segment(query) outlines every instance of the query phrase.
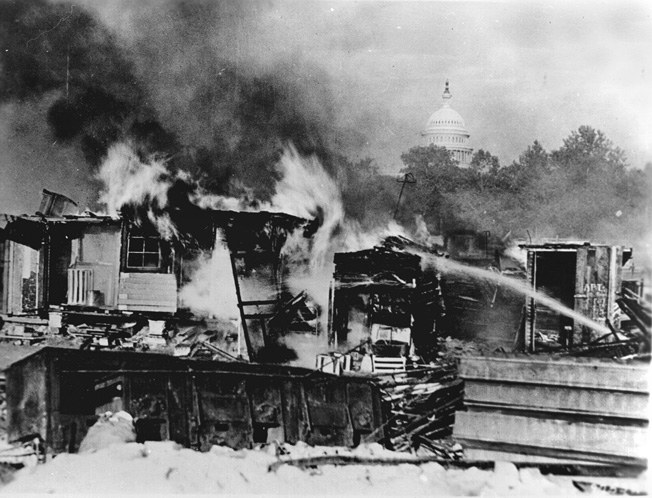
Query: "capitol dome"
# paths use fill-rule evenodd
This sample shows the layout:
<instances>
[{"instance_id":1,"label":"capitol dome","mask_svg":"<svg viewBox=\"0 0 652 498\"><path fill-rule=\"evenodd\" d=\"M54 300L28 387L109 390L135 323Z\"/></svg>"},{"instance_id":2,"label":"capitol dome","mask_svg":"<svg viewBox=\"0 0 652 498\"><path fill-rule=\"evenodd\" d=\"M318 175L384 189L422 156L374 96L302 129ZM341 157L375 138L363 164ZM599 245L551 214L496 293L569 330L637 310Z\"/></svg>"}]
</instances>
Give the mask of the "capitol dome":
<instances>
[{"instance_id":1,"label":"capitol dome","mask_svg":"<svg viewBox=\"0 0 652 498\"><path fill-rule=\"evenodd\" d=\"M444 147L451 152L452 157L458 161L462 167L470 164L473 150L468 144L470 136L467 130L463 119L459 113L450 107L450 101L452 96L449 90L449 83L447 80L442 98L443 100L442 107L432 114L428 121L425 129L422 133L426 145L432 144L437 146Z\"/></svg>"}]
</instances>

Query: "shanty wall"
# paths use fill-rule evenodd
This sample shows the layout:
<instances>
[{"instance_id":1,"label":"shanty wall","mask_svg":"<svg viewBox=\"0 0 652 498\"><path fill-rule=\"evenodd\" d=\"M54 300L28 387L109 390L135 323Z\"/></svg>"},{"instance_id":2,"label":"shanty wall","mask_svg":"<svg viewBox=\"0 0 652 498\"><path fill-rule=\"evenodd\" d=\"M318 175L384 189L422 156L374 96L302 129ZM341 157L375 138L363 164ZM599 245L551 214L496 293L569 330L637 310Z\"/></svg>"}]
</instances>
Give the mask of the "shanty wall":
<instances>
[{"instance_id":1,"label":"shanty wall","mask_svg":"<svg viewBox=\"0 0 652 498\"><path fill-rule=\"evenodd\" d=\"M49 392L43 388L47 383L51 374L49 365L46 356L33 357L28 368L21 368L13 369L10 377L11 381L6 381L6 394L7 400L12 400L12 409L7 408L8 428L8 435L10 442L23 438L29 438L30 436L47 434L50 430L49 420L46 414L51 411Z\"/></svg>"},{"instance_id":2,"label":"shanty wall","mask_svg":"<svg viewBox=\"0 0 652 498\"><path fill-rule=\"evenodd\" d=\"M381 295L392 311L379 318L378 323L384 323L388 321L387 325L410 327L413 314L412 297L417 286L417 279L421 278L420 256L384 247L377 247L372 249L349 253L335 253L334 258L335 268L330 296L329 325L329 342L340 344L360 342L369 331L372 319L371 295Z\"/></svg>"},{"instance_id":3,"label":"shanty wall","mask_svg":"<svg viewBox=\"0 0 652 498\"><path fill-rule=\"evenodd\" d=\"M101 292L103 304L108 307L116 306L120 260L120 226L109 226L93 227L86 227L80 239L72 241L71 269L88 269L92 271L93 288L88 290Z\"/></svg>"},{"instance_id":4,"label":"shanty wall","mask_svg":"<svg viewBox=\"0 0 652 498\"><path fill-rule=\"evenodd\" d=\"M0 288L0 313L17 314L36 310L44 306L65 304L97 307L130 311L151 311L173 313L177 310L177 283L175 275L170 273L155 273L121 272L123 244L123 228L118 224L91 225L78 222L53 224L49 240L38 250L12 241L5 241L1 248L0 276L2 284Z\"/></svg>"},{"instance_id":5,"label":"shanty wall","mask_svg":"<svg viewBox=\"0 0 652 498\"><path fill-rule=\"evenodd\" d=\"M527 279L535 290L544 292L574 310L601 324L605 324L607 320L618 328L615 298L621 292L622 274L623 248L619 246L587 246L576 247L528 247ZM526 347L530 350L534 350L534 336L536 332L559 334L561 344L568 346L588 342L592 339L590 329L562 316L557 312L528 298L525 340ZM552 274L556 270L560 277L555 280ZM564 331L564 325L569 329Z\"/></svg>"},{"instance_id":6,"label":"shanty wall","mask_svg":"<svg viewBox=\"0 0 652 498\"><path fill-rule=\"evenodd\" d=\"M12 288L12 280L11 276L12 260L11 255L12 249L12 242L5 240L0 240L0 313L8 313L11 308L10 304L12 300L10 296Z\"/></svg>"},{"instance_id":7,"label":"shanty wall","mask_svg":"<svg viewBox=\"0 0 652 498\"><path fill-rule=\"evenodd\" d=\"M130 273L122 272L120 276L117 306L119 310L132 311L142 311L172 313L177 311L177 282L174 274L158 273Z\"/></svg>"},{"instance_id":8,"label":"shanty wall","mask_svg":"<svg viewBox=\"0 0 652 498\"><path fill-rule=\"evenodd\" d=\"M304 441L310 444L353 446L373 432L375 441L382 439L382 416L378 387L373 381L333 376L305 369L243 363L224 363L184 359L154 354L89 351L46 348L6 369L9 441L40 434L50 452L75 452L89 428L104 411L126 410L135 418L139 440L172 440L185 446L206 451L213 445L224 445L234 448L244 448L273 440L291 442Z\"/></svg>"},{"instance_id":9,"label":"shanty wall","mask_svg":"<svg viewBox=\"0 0 652 498\"><path fill-rule=\"evenodd\" d=\"M647 467L649 452L649 366L643 363L614 361L605 359L545 356L508 356L480 357L465 356L460 358L459 373L465 384L464 411L457 411L453 437L464 446L467 458L538 462L575 461L643 465Z\"/></svg>"},{"instance_id":10,"label":"shanty wall","mask_svg":"<svg viewBox=\"0 0 652 498\"><path fill-rule=\"evenodd\" d=\"M137 213L121 218L86 216L50 217L19 217L7 225L1 234L8 239L9 256L1 266L0 312L19 315L28 311L44 320L49 311L66 321L66 315L89 311L121 311L147 314L155 313L157 317L176 314L179 307L179 290L189 279L185 272L196 262L198 256L213 249L217 230L228 246L227 260L220 260L235 285L234 296L237 302L249 358L254 361L260 352L261 358L276 346L278 330L269 331L269 320L274 317L280 305L292 296L285 283L286 274L282 270L281 250L289 234L297 232L307 238L312 236L314 228L308 230L307 221L282 213L213 211L197 209L191 216L172 216L182 236L178 241L162 241L154 226L136 226ZM213 314L221 304L215 300L186 311ZM188 299L180 305L189 306Z\"/></svg>"},{"instance_id":11,"label":"shanty wall","mask_svg":"<svg viewBox=\"0 0 652 498\"><path fill-rule=\"evenodd\" d=\"M575 310L600 323L605 323L607 319L617 328L616 315L617 305L615 301L616 294L620 294L622 281L622 265L623 251L621 246L605 247L599 246L597 247L583 247L578 249L575 294ZM574 332L575 342L590 340L589 330L575 323Z\"/></svg>"},{"instance_id":12,"label":"shanty wall","mask_svg":"<svg viewBox=\"0 0 652 498\"><path fill-rule=\"evenodd\" d=\"M40 283L42 271L40 252L26 246L8 240L0 243L0 313L13 314L19 314L36 309L42 304L42 287Z\"/></svg>"}]
</instances>

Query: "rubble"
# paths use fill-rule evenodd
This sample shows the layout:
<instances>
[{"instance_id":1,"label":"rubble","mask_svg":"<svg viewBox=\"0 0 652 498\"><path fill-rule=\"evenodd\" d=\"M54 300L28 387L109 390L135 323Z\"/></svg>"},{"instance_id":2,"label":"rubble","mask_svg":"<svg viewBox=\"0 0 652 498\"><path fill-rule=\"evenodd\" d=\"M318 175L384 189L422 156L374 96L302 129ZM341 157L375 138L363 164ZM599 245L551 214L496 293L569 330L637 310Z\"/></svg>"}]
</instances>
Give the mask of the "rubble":
<instances>
[{"instance_id":1,"label":"rubble","mask_svg":"<svg viewBox=\"0 0 652 498\"><path fill-rule=\"evenodd\" d=\"M384 426L389 447L397 451L419 452L453 460L461 459L461 449L444 440L452 433L455 411L460 408L462 402L463 388L462 382L457 378L455 364L449 363L438 365L424 365L409 371L382 376L379 382L383 393L382 398L386 405L387 421Z\"/></svg>"}]
</instances>

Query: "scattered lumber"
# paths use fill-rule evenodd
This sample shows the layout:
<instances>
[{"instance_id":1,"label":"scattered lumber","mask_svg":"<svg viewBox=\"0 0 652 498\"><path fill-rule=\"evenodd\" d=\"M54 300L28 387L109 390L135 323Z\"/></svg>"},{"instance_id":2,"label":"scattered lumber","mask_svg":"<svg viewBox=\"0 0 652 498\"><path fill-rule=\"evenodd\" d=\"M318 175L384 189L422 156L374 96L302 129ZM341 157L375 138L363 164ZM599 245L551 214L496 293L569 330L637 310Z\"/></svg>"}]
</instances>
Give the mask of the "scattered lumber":
<instances>
[{"instance_id":1,"label":"scattered lumber","mask_svg":"<svg viewBox=\"0 0 652 498\"><path fill-rule=\"evenodd\" d=\"M388 422L385 429L388 446L397 451L412 451L420 450L444 459L456 460L461 458L461 448L444 439L451 435L455 411L461 407L463 396L463 382L457 378L455 363L451 362L443 362L383 377L380 381L382 396L388 415Z\"/></svg>"}]
</instances>

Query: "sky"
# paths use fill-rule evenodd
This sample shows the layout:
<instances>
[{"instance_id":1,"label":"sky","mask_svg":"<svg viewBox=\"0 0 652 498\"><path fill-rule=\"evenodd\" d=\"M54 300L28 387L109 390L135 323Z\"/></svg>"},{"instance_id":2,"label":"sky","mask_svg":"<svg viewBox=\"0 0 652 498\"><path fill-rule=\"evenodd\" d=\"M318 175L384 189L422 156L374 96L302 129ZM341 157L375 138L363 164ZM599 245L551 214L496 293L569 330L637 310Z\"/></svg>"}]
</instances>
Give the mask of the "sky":
<instances>
[{"instance_id":1,"label":"sky","mask_svg":"<svg viewBox=\"0 0 652 498\"><path fill-rule=\"evenodd\" d=\"M59 17L38 19L21 27L29 43L18 48L24 53L43 48L48 40L53 54L48 64L62 68L63 48L55 36L82 12L98 22L104 46L109 43L122 62L116 66L100 58L91 59L117 94L129 86L132 105L155 118L186 147L208 146L218 132L223 142L238 142L256 126L231 119L241 108L241 102L230 101L229 93L216 91L227 68L244 78L269 77L286 85L286 102L304 120L309 138L354 160L371 157L385 173L398 174L402 166L400 154L421 143L421 134L429 116L439 108L446 79L453 95L451 106L464 117L473 149L489 150L506 166L537 139L548 150L555 150L581 124L598 128L626 152L630 166L641 167L652 160L652 8L644 1L563 2L305 1L271 0L236 2L149 0L134 2L124 0L49 2L30 0L35 9L58 8ZM62 81L28 96L10 92L0 99L0 165L6 176L0 187L0 212L32 212L37 208L42 187L61 191L84 205L93 203L97 188L92 167L75 142L58 140L48 123L48 111L65 90ZM17 50L5 36L2 53ZM13 2L0 0L0 10ZM111 80L124 69L122 79Z\"/></svg>"}]
</instances>

